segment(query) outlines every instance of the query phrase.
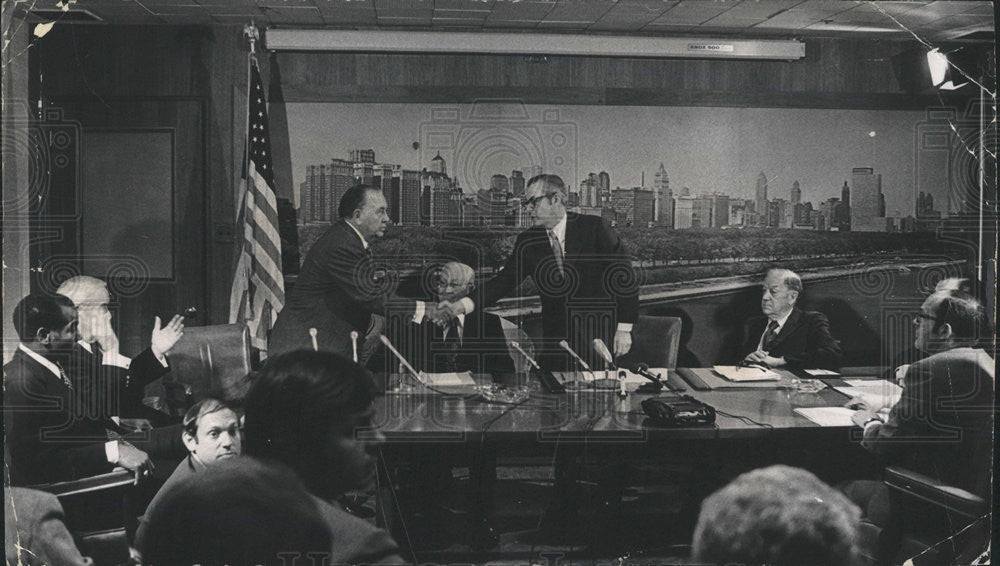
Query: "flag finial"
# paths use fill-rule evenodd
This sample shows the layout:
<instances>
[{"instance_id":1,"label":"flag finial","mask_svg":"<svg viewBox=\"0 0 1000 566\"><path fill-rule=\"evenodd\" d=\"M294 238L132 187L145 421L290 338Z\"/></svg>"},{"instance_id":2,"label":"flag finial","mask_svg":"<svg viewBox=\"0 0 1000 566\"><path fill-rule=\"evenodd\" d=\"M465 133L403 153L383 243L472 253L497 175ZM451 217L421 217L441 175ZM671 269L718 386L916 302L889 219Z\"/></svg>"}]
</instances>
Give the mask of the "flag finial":
<instances>
[{"instance_id":1,"label":"flag finial","mask_svg":"<svg viewBox=\"0 0 1000 566\"><path fill-rule=\"evenodd\" d=\"M243 34L249 43L251 55L255 55L256 51L255 49L256 43L260 38L259 30L252 21L243 28Z\"/></svg>"}]
</instances>

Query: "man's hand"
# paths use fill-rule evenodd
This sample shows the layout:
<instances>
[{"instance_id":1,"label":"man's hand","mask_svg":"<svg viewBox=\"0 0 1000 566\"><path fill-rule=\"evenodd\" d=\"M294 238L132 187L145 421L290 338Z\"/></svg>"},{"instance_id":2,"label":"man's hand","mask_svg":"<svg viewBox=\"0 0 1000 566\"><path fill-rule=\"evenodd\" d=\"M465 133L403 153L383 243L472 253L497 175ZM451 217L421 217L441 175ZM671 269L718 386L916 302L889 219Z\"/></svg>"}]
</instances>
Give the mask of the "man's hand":
<instances>
[{"instance_id":1,"label":"man's hand","mask_svg":"<svg viewBox=\"0 0 1000 566\"><path fill-rule=\"evenodd\" d=\"M119 341L111 324L110 312L107 317L102 317L98 320L93 321L94 327L94 337L98 343L102 351L107 354L119 354Z\"/></svg>"},{"instance_id":2,"label":"man's hand","mask_svg":"<svg viewBox=\"0 0 1000 566\"><path fill-rule=\"evenodd\" d=\"M425 311L424 316L439 326L444 327L451 319L449 310L440 308L434 304L428 303L425 307Z\"/></svg>"},{"instance_id":3,"label":"man's hand","mask_svg":"<svg viewBox=\"0 0 1000 566\"><path fill-rule=\"evenodd\" d=\"M762 350L757 350L747 355L743 362L745 364L755 363L756 364L763 364L769 367L781 367L787 364L784 358L778 358L767 355L769 354Z\"/></svg>"},{"instance_id":4,"label":"man's hand","mask_svg":"<svg viewBox=\"0 0 1000 566\"><path fill-rule=\"evenodd\" d=\"M630 351L632 344L631 332L623 330L617 330L614 337L614 355L617 357L625 355Z\"/></svg>"},{"instance_id":5,"label":"man's hand","mask_svg":"<svg viewBox=\"0 0 1000 566\"><path fill-rule=\"evenodd\" d=\"M452 319L457 318L457 316L466 314L465 309L461 301L454 302L454 303L446 301L441 301L437 306L440 315L446 323Z\"/></svg>"},{"instance_id":6,"label":"man's hand","mask_svg":"<svg viewBox=\"0 0 1000 566\"><path fill-rule=\"evenodd\" d=\"M155 317L154 326L151 337L151 350L156 357L160 358L170 350L180 338L183 334L183 317L179 315L175 315L167 325L161 328L161 321L159 317Z\"/></svg>"},{"instance_id":7,"label":"man's hand","mask_svg":"<svg viewBox=\"0 0 1000 566\"><path fill-rule=\"evenodd\" d=\"M148 477L155 468L153 463L147 454L127 442L119 441L118 449L119 455L118 461L114 463L135 473L135 484Z\"/></svg>"}]
</instances>

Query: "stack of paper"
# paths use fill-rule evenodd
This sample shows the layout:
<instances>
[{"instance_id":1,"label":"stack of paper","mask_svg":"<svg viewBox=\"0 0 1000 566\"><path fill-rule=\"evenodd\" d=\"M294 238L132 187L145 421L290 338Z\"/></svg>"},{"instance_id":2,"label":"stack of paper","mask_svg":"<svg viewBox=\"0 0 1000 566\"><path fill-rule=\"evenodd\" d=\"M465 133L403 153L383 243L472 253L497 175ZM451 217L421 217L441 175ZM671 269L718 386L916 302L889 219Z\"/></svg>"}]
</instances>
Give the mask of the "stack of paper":
<instances>
[{"instance_id":1,"label":"stack of paper","mask_svg":"<svg viewBox=\"0 0 1000 566\"><path fill-rule=\"evenodd\" d=\"M902 388L894 383L884 380L871 380L849 379L844 381L849 385L845 387L835 387L836 390L851 398L863 402L866 407L874 412L886 408L890 408L898 402L902 394Z\"/></svg>"},{"instance_id":2,"label":"stack of paper","mask_svg":"<svg viewBox=\"0 0 1000 566\"><path fill-rule=\"evenodd\" d=\"M712 370L728 380L735 382L766 381L776 381L780 379L780 375L772 370L751 366L725 366L715 365Z\"/></svg>"}]
</instances>

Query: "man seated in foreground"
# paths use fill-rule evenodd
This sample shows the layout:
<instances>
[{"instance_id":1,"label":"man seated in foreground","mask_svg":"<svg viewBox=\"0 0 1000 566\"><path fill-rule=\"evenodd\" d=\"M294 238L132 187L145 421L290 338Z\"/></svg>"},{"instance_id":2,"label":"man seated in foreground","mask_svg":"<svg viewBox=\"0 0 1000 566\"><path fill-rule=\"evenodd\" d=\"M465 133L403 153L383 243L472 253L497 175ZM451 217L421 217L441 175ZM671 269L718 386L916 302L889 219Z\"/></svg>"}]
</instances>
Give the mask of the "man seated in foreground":
<instances>
[{"instance_id":1,"label":"man seated in foreground","mask_svg":"<svg viewBox=\"0 0 1000 566\"><path fill-rule=\"evenodd\" d=\"M836 369L841 364L842 354L839 342L831 334L827 317L819 312L799 310L795 305L803 288L800 277L788 269L771 269L767 273L762 284L761 308L764 316L750 319L746 325L740 359L745 364L758 364L773 368L784 367L791 369L815 368Z\"/></svg>"},{"instance_id":2,"label":"man seated in foreground","mask_svg":"<svg viewBox=\"0 0 1000 566\"><path fill-rule=\"evenodd\" d=\"M63 508L55 495L45 492L26 488L4 487L5 509L5 548L6 564L10 566L42 566L52 564L64 566L93 566L93 560L82 555L66 526Z\"/></svg>"},{"instance_id":3,"label":"man seated in foreground","mask_svg":"<svg viewBox=\"0 0 1000 566\"><path fill-rule=\"evenodd\" d=\"M508 350L504 332L498 316L477 309L467 314L459 314L445 325L440 325L426 317L419 319L412 318L398 330L399 338L397 343L408 360L417 370L432 373L469 371L473 373L514 373L514 365ZM456 302L469 295L475 286L475 272L469 265L452 261L440 266L433 281L435 294L438 301Z\"/></svg>"},{"instance_id":4,"label":"man seated in foreground","mask_svg":"<svg viewBox=\"0 0 1000 566\"><path fill-rule=\"evenodd\" d=\"M916 349L928 355L906 368L902 383L902 395L884 422L874 412L881 407L864 407L855 416L855 422L864 427L862 446L885 458L887 463L901 466L946 484L989 498L994 397L995 361L988 353L976 346L979 334L988 330L983 309L979 301L957 287L945 287L929 295L914 318ZM856 481L844 487L845 492L866 511L866 516L874 523L885 527L890 521L912 518L890 516L888 488L881 481ZM856 406L853 399L848 406Z\"/></svg>"},{"instance_id":5,"label":"man seated in foreground","mask_svg":"<svg viewBox=\"0 0 1000 566\"><path fill-rule=\"evenodd\" d=\"M338 564L320 559L331 547L331 535L313 499L294 472L282 464L248 458L227 458L201 472L183 478L162 498L160 506L148 513L143 556L144 563L152 566L235 565Z\"/></svg>"},{"instance_id":6,"label":"man seated in foreground","mask_svg":"<svg viewBox=\"0 0 1000 566\"><path fill-rule=\"evenodd\" d=\"M817 566L850 566L860 564L860 554L856 546L859 510L841 494L805 470L781 465L776 465L742 474L703 502L692 544L692 559L695 564L759 564L798 566L807 564Z\"/></svg>"},{"instance_id":7,"label":"man seated in foreground","mask_svg":"<svg viewBox=\"0 0 1000 566\"><path fill-rule=\"evenodd\" d=\"M232 408L224 402L213 398L206 398L193 405L184 416L182 439L190 454L176 468L150 503L139 525L136 537L136 548L141 549L147 546L145 540L149 516L154 513L168 495L183 479L193 475L221 461L241 455L242 443L238 416Z\"/></svg>"},{"instance_id":8,"label":"man seated in foreground","mask_svg":"<svg viewBox=\"0 0 1000 566\"><path fill-rule=\"evenodd\" d=\"M363 367L333 353L297 350L269 358L245 399L245 455L280 464L292 469L305 485L332 538L328 556L330 564L385 563L402 563L396 543L387 532L343 510L335 501L344 492L369 486L374 480L378 449L385 437L373 427L375 386L373 379Z\"/></svg>"}]
</instances>

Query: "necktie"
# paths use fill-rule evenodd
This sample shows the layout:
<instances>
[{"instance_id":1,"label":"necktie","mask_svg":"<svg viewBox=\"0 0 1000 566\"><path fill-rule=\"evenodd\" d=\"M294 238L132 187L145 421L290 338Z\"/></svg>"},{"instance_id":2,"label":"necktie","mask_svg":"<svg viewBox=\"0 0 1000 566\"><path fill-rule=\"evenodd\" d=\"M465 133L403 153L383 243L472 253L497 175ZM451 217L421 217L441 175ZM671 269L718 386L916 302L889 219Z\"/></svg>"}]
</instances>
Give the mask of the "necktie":
<instances>
[{"instance_id":1,"label":"necktie","mask_svg":"<svg viewBox=\"0 0 1000 566\"><path fill-rule=\"evenodd\" d=\"M59 371L59 376L64 383L69 389L73 389L73 386L68 376L63 368L59 362L54 362L57 367L58 367Z\"/></svg>"},{"instance_id":2,"label":"necktie","mask_svg":"<svg viewBox=\"0 0 1000 566\"><path fill-rule=\"evenodd\" d=\"M762 340L761 349L768 352L770 347L777 335L776 330L778 326L778 322L774 320L771 320L768 325L764 333Z\"/></svg>"},{"instance_id":3,"label":"necktie","mask_svg":"<svg viewBox=\"0 0 1000 566\"><path fill-rule=\"evenodd\" d=\"M445 370L449 372L457 372L457 358L458 352L461 342L461 325L457 319L452 319L444 330L444 334L443 341L446 347Z\"/></svg>"},{"instance_id":4,"label":"necktie","mask_svg":"<svg viewBox=\"0 0 1000 566\"><path fill-rule=\"evenodd\" d=\"M556 265L561 276L563 274L564 260L564 256L562 246L558 238L554 232L548 231L551 246L556 260Z\"/></svg>"}]
</instances>

